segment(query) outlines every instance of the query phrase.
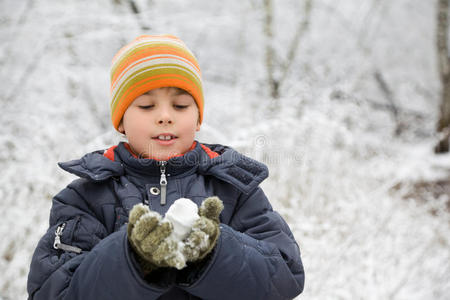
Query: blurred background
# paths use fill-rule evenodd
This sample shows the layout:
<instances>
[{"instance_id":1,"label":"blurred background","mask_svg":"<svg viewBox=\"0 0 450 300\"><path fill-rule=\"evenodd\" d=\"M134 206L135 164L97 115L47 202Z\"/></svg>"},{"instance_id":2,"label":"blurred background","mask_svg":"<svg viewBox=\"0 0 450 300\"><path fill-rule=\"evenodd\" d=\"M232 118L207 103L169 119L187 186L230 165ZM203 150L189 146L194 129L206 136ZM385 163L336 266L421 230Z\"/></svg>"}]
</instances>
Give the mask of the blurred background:
<instances>
[{"instance_id":1,"label":"blurred background","mask_svg":"<svg viewBox=\"0 0 450 300\"><path fill-rule=\"evenodd\" d=\"M26 282L31 257L38 240L46 232L52 196L75 178L57 168L57 162L75 159L87 152L106 148L123 139L113 130L109 115L109 70L111 59L119 48L141 34L174 34L184 40L197 56L203 73L205 93L205 119L198 137L201 142L226 144L269 165L270 175L263 187L274 207L288 222L300 246L306 274L305 291L297 299L448 299L450 292L450 157L448 153L449 126L450 66L448 55L448 0L423 1L419 0L284 0L213 1L151 0L57 0L0 0L0 101L2 112L0 119L0 238L0 299L26 299Z\"/></svg>"}]
</instances>

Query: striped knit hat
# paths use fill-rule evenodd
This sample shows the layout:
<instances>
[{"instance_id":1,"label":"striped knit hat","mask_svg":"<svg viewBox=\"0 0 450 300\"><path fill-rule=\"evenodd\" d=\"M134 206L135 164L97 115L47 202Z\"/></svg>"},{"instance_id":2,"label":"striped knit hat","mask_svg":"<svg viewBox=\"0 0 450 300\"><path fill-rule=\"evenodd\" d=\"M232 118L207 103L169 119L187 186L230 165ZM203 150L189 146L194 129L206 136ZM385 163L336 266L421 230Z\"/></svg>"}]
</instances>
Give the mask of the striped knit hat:
<instances>
[{"instance_id":1,"label":"striped knit hat","mask_svg":"<svg viewBox=\"0 0 450 300\"><path fill-rule=\"evenodd\" d=\"M138 37L133 41L119 50L112 60L111 75L111 116L113 125L117 129L124 114L129 105L139 96L153 89L164 87L177 87L187 91L192 95L197 104L200 113L199 120L201 124L203 117L203 109L204 103L200 68L194 55L181 40L174 36L168 35L143 35Z\"/></svg>"}]
</instances>

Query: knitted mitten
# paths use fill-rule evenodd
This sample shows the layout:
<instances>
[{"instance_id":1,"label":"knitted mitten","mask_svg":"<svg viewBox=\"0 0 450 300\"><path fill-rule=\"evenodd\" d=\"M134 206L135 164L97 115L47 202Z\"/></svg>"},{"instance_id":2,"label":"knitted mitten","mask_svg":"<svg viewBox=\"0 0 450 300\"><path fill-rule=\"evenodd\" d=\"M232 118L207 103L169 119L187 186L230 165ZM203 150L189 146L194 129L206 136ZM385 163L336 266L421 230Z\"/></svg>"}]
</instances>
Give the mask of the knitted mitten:
<instances>
[{"instance_id":1,"label":"knitted mitten","mask_svg":"<svg viewBox=\"0 0 450 300\"><path fill-rule=\"evenodd\" d=\"M220 224L219 216L224 207L222 202L219 198L214 196L215 197L210 197L204 200L199 210L199 214L200 218L195 222L189 235L184 241L184 246L183 253L187 261L192 262L201 260L214 248L220 233L219 222Z\"/></svg>"},{"instance_id":2,"label":"knitted mitten","mask_svg":"<svg viewBox=\"0 0 450 300\"><path fill-rule=\"evenodd\" d=\"M130 212L128 227L127 226L128 239L134 251L137 255L137 259L143 271L144 275L148 274L153 270L160 267L179 267L185 264L185 260L179 252L177 243L171 239L166 239L173 232L173 225L167 220L163 221L161 216L156 212L152 211L146 206L142 204L136 204Z\"/></svg>"}]
</instances>

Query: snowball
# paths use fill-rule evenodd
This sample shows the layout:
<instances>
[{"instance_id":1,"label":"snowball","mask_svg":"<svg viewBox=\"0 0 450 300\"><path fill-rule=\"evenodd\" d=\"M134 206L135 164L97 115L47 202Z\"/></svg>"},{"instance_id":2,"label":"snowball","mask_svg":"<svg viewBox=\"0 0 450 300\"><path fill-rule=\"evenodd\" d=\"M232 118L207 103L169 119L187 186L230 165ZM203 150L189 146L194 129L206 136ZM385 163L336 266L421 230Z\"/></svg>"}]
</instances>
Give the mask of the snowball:
<instances>
[{"instance_id":1,"label":"snowball","mask_svg":"<svg viewBox=\"0 0 450 300\"><path fill-rule=\"evenodd\" d=\"M195 222L199 218L197 205L189 199L185 198L180 198L173 203L169 208L164 218L168 220L173 224L174 229L172 234L172 238L177 241L181 241L185 239L188 235L192 227Z\"/></svg>"}]
</instances>

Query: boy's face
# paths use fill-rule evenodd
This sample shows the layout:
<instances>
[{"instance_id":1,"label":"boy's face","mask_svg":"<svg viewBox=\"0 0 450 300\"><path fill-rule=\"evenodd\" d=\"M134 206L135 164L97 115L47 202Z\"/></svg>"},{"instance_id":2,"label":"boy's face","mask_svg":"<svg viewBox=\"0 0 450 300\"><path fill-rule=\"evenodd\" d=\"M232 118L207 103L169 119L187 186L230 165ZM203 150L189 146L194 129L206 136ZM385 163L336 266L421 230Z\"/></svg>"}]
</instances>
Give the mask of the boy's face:
<instances>
[{"instance_id":1,"label":"boy's face","mask_svg":"<svg viewBox=\"0 0 450 300\"><path fill-rule=\"evenodd\" d=\"M135 154L145 158L153 158L159 160L166 160L175 155L183 154L189 150L195 138L195 132L200 130L199 117L199 112L194 98L188 93L183 90L176 88L158 88L150 91L136 98L125 112L122 120L118 128L118 130L126 135L131 148Z\"/></svg>"}]
</instances>

